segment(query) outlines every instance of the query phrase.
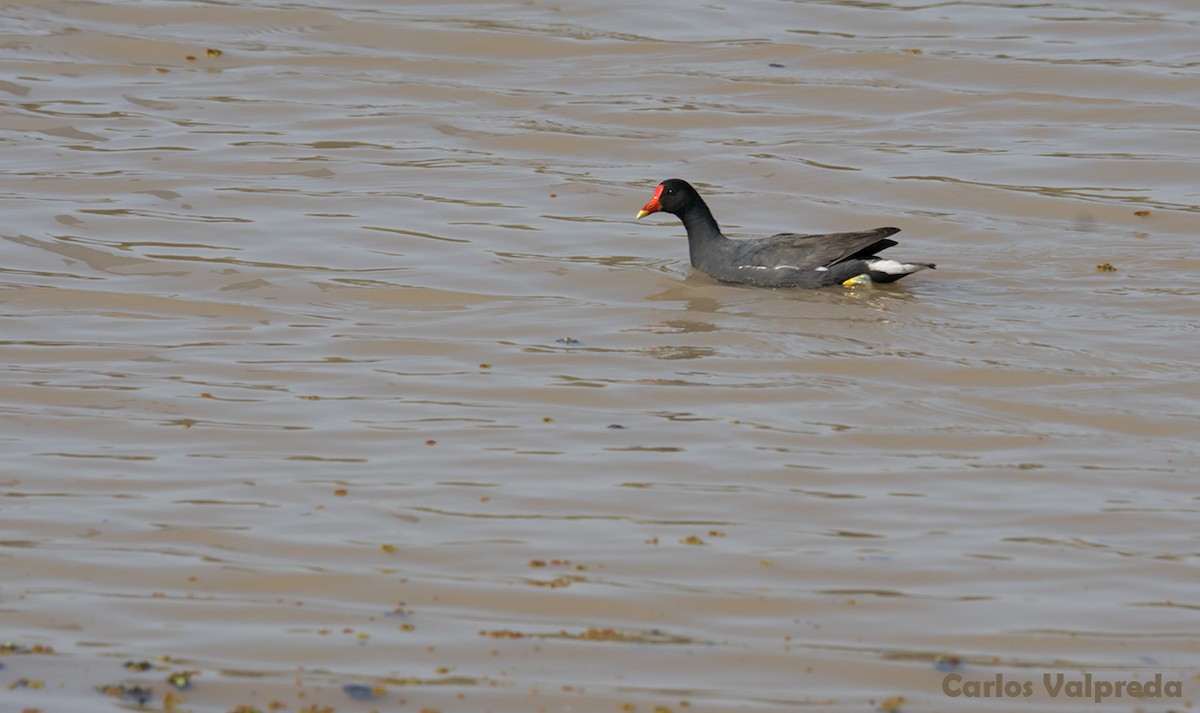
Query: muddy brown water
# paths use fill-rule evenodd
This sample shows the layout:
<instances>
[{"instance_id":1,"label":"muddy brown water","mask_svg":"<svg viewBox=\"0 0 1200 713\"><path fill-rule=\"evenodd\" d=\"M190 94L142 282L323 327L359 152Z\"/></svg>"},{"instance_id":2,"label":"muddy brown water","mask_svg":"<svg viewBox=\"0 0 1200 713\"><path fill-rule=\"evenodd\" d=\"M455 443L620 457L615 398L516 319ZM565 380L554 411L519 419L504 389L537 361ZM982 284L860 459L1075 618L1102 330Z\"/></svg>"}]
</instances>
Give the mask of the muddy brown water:
<instances>
[{"instance_id":1,"label":"muddy brown water","mask_svg":"<svg viewBox=\"0 0 1200 713\"><path fill-rule=\"evenodd\" d=\"M198 671L177 709L527 711L1183 710L1200 692L1198 420L1200 8L1183 0L1124 3L527 3L45 2L0 7L1 443L0 512L0 708L90 712L135 707L95 686L153 687L146 706L162 709L169 671ZM680 224L668 215L632 221L657 181L675 175L696 182L731 235L900 226L898 257L935 261L940 268L876 290L770 291L723 285L690 270ZM1160 676L1167 691L1138 700L1127 689ZM1045 689L1059 675L1092 693ZM1095 702L1100 683L1126 692Z\"/></svg>"}]
</instances>

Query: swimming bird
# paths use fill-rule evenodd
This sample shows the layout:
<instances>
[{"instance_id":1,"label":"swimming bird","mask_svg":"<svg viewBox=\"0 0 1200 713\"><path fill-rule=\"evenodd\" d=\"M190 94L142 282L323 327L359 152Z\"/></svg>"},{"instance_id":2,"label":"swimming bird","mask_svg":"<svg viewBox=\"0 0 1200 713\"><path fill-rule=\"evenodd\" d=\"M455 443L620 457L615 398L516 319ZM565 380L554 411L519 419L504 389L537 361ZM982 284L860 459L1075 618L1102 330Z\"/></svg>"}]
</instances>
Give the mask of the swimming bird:
<instances>
[{"instance_id":1,"label":"swimming bird","mask_svg":"<svg viewBox=\"0 0 1200 713\"><path fill-rule=\"evenodd\" d=\"M704 200L692 185L682 179L672 178L659 183L653 196L637 214L636 219L661 211L676 215L683 223L688 236L690 259L693 266L720 281L764 287L791 287L814 288L829 286L893 282L917 271L935 268L933 263L903 261L880 257L876 254L899 243L889 237L900 231L896 227L884 227L867 231L810 235L786 233L755 239L730 239L724 235Z\"/></svg>"}]
</instances>

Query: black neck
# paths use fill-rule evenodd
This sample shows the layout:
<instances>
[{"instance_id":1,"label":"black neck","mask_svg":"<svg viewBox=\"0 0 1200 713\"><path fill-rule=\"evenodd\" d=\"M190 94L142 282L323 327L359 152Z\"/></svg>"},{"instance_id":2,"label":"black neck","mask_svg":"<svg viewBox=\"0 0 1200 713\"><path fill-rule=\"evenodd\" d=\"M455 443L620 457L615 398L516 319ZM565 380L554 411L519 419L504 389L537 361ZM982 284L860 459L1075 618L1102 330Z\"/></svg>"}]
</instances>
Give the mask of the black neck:
<instances>
[{"instance_id":1,"label":"black neck","mask_svg":"<svg viewBox=\"0 0 1200 713\"><path fill-rule=\"evenodd\" d=\"M692 203L684 213L679 216L685 227L689 241L689 247L693 264L696 264L696 251L704 244L725 241L725 237L721 232L719 226L705 202L697 196L696 201Z\"/></svg>"}]
</instances>

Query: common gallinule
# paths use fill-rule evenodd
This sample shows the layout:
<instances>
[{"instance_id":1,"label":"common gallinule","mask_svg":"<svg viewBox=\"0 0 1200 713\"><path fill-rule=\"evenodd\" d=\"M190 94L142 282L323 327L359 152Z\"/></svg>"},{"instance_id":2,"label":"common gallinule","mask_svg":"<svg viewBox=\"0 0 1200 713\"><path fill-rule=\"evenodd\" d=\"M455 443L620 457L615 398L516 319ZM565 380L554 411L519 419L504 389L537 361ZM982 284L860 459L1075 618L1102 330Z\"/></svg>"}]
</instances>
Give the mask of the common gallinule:
<instances>
[{"instance_id":1,"label":"common gallinule","mask_svg":"<svg viewBox=\"0 0 1200 713\"><path fill-rule=\"evenodd\" d=\"M653 196L637 215L638 219L659 211L671 213L681 219L687 232L691 263L694 267L721 281L767 287L801 287L810 288L867 282L887 283L935 265L930 263L910 263L879 257L875 254L899 243L888 237L898 232L899 228L885 227L869 231L808 235L782 233L765 238L732 240L723 235L707 205L693 186L681 179L667 179L657 187Z\"/></svg>"}]
</instances>

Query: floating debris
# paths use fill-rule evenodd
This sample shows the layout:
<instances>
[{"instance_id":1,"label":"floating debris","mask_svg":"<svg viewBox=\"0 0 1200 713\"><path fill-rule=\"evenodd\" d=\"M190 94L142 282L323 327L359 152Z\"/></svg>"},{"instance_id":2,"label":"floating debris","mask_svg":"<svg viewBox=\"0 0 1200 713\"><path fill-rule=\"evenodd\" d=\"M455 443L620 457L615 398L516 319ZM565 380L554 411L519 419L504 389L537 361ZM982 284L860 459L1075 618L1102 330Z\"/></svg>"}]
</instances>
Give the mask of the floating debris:
<instances>
[{"instance_id":1,"label":"floating debris","mask_svg":"<svg viewBox=\"0 0 1200 713\"><path fill-rule=\"evenodd\" d=\"M184 697L178 693L169 691L163 695L162 702L162 708L165 713L173 713L177 710L177 706L183 703Z\"/></svg>"},{"instance_id":2,"label":"floating debris","mask_svg":"<svg viewBox=\"0 0 1200 713\"><path fill-rule=\"evenodd\" d=\"M112 697L135 702L139 705L144 706L147 702L153 698L154 693L152 688L140 686L127 687L123 682L118 684L112 684L96 686L96 690L105 695Z\"/></svg>"},{"instance_id":3,"label":"floating debris","mask_svg":"<svg viewBox=\"0 0 1200 713\"><path fill-rule=\"evenodd\" d=\"M186 671L180 671L169 674L166 680L170 685L181 691L185 691L190 689L192 684L191 680L194 676L199 675L200 671L191 670Z\"/></svg>"},{"instance_id":4,"label":"floating debris","mask_svg":"<svg viewBox=\"0 0 1200 713\"><path fill-rule=\"evenodd\" d=\"M539 559L534 559L529 562L529 566L537 568L546 567L567 567L582 571L588 569L585 565L574 565L570 559L552 559L548 561Z\"/></svg>"},{"instance_id":5,"label":"floating debris","mask_svg":"<svg viewBox=\"0 0 1200 713\"><path fill-rule=\"evenodd\" d=\"M561 344L568 345L576 345L581 343L577 339L570 337L563 337L556 340L556 342Z\"/></svg>"},{"instance_id":6,"label":"floating debris","mask_svg":"<svg viewBox=\"0 0 1200 713\"><path fill-rule=\"evenodd\" d=\"M1117 268L1109 263L1102 263L1095 266L1096 271L1101 272L1116 272Z\"/></svg>"},{"instance_id":7,"label":"floating debris","mask_svg":"<svg viewBox=\"0 0 1200 713\"><path fill-rule=\"evenodd\" d=\"M398 617L404 619L410 618L413 614L412 610L404 607L402 602L393 609L384 613L384 616L389 617Z\"/></svg>"},{"instance_id":8,"label":"floating debris","mask_svg":"<svg viewBox=\"0 0 1200 713\"><path fill-rule=\"evenodd\" d=\"M680 540L681 544L692 545L705 545L706 543L699 537L694 535L690 535Z\"/></svg>"},{"instance_id":9,"label":"floating debris","mask_svg":"<svg viewBox=\"0 0 1200 713\"><path fill-rule=\"evenodd\" d=\"M1151 215L1151 211L1147 210L1138 210L1134 212L1134 216L1141 217L1147 217Z\"/></svg>"},{"instance_id":10,"label":"floating debris","mask_svg":"<svg viewBox=\"0 0 1200 713\"><path fill-rule=\"evenodd\" d=\"M150 670L154 668L154 664L146 660L138 661L129 660L123 664L126 669L133 672L140 672Z\"/></svg>"},{"instance_id":11,"label":"floating debris","mask_svg":"<svg viewBox=\"0 0 1200 713\"><path fill-rule=\"evenodd\" d=\"M532 636L532 635L517 631L511 630L480 630L479 635L497 639L523 639Z\"/></svg>"},{"instance_id":12,"label":"floating debris","mask_svg":"<svg viewBox=\"0 0 1200 713\"><path fill-rule=\"evenodd\" d=\"M566 632L561 632L558 638L575 638L590 641L606 641L640 643L652 643L683 644L694 643L693 639L675 635L671 635L656 629L645 631L627 631L608 628L589 627L583 634L575 636L570 635Z\"/></svg>"},{"instance_id":13,"label":"floating debris","mask_svg":"<svg viewBox=\"0 0 1200 713\"><path fill-rule=\"evenodd\" d=\"M905 704L906 700L903 696L893 696L884 700L879 707L885 713L897 713L904 704Z\"/></svg>"},{"instance_id":14,"label":"floating debris","mask_svg":"<svg viewBox=\"0 0 1200 713\"><path fill-rule=\"evenodd\" d=\"M27 646L14 642L7 642L0 645L0 655L7 654L54 654L55 650L49 646L38 644L31 646Z\"/></svg>"},{"instance_id":15,"label":"floating debris","mask_svg":"<svg viewBox=\"0 0 1200 713\"><path fill-rule=\"evenodd\" d=\"M656 629L645 631L627 631L604 627L590 627L583 632L573 633L562 630L556 633L527 633L511 630L481 630L478 635L496 639L523 639L527 638L548 639L558 639L639 643L684 644L695 643L692 639L686 637L671 635Z\"/></svg>"},{"instance_id":16,"label":"floating debris","mask_svg":"<svg viewBox=\"0 0 1200 713\"><path fill-rule=\"evenodd\" d=\"M343 692L352 699L358 701L366 701L375 700L386 695L386 688L379 686L370 686L362 684L344 684L342 687Z\"/></svg>"},{"instance_id":17,"label":"floating debris","mask_svg":"<svg viewBox=\"0 0 1200 713\"><path fill-rule=\"evenodd\" d=\"M774 63L769 63L768 66L772 68L784 68L785 66L784 64L780 63L776 63L772 62Z\"/></svg>"},{"instance_id":18,"label":"floating debris","mask_svg":"<svg viewBox=\"0 0 1200 713\"><path fill-rule=\"evenodd\" d=\"M219 57L223 54L222 50L214 48L207 48L205 51L206 56L210 58L215 58Z\"/></svg>"},{"instance_id":19,"label":"floating debris","mask_svg":"<svg viewBox=\"0 0 1200 713\"><path fill-rule=\"evenodd\" d=\"M934 660L934 668L939 671L944 672L949 672L957 670L962 666L961 658L957 656L945 654L938 654Z\"/></svg>"},{"instance_id":20,"label":"floating debris","mask_svg":"<svg viewBox=\"0 0 1200 713\"><path fill-rule=\"evenodd\" d=\"M575 576L567 576L563 575L547 581L529 579L525 581L534 586L545 587L553 589L558 588L564 588L570 586L572 583L586 581L586 578Z\"/></svg>"},{"instance_id":21,"label":"floating debris","mask_svg":"<svg viewBox=\"0 0 1200 713\"><path fill-rule=\"evenodd\" d=\"M916 55L923 55L923 50L914 48L912 49L906 49L902 50L903 54Z\"/></svg>"}]
</instances>

